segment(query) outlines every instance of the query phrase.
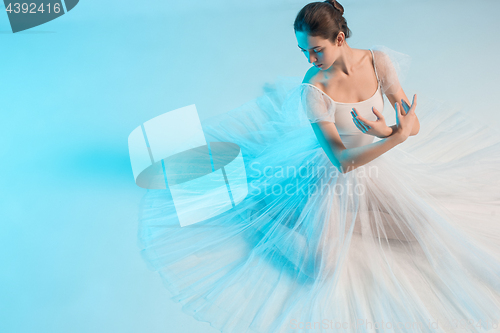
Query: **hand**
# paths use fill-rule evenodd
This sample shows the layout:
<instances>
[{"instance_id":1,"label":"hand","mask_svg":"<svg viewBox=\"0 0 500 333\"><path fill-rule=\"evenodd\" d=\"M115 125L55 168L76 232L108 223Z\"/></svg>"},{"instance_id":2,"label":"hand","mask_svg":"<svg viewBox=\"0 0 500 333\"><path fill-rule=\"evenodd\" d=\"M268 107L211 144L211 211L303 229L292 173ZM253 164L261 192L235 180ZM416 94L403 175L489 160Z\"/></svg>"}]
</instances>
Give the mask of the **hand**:
<instances>
[{"instance_id":1,"label":"hand","mask_svg":"<svg viewBox=\"0 0 500 333\"><path fill-rule=\"evenodd\" d=\"M376 109L372 106L372 112L377 116L377 120L373 121L370 121L358 115L357 110L354 108L352 109L351 114L353 118L353 122L354 122L358 129L360 129L363 133L368 134L382 138L391 135L392 129L386 125L385 119L381 113Z\"/></svg>"},{"instance_id":2,"label":"hand","mask_svg":"<svg viewBox=\"0 0 500 333\"><path fill-rule=\"evenodd\" d=\"M396 115L397 129L395 134L399 139L401 143L405 141L409 136L413 127L413 125L416 119L415 110L417 103L416 93L415 95L414 93L411 107L407 111L407 105L403 104L403 108L406 108L403 111L401 104L397 102L395 104Z\"/></svg>"}]
</instances>

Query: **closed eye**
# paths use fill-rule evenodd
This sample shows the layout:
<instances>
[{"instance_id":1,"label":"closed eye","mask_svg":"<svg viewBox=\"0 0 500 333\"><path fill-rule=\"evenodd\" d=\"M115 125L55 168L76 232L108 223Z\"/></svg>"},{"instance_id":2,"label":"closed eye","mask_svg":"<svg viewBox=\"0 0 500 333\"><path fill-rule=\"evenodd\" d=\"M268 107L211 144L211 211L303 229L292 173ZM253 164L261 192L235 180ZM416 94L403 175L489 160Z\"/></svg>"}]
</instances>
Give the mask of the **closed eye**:
<instances>
[{"instance_id":1,"label":"closed eye","mask_svg":"<svg viewBox=\"0 0 500 333\"><path fill-rule=\"evenodd\" d=\"M314 50L315 53L319 53L323 51L321 50ZM306 52L306 50L301 49L302 52Z\"/></svg>"}]
</instances>

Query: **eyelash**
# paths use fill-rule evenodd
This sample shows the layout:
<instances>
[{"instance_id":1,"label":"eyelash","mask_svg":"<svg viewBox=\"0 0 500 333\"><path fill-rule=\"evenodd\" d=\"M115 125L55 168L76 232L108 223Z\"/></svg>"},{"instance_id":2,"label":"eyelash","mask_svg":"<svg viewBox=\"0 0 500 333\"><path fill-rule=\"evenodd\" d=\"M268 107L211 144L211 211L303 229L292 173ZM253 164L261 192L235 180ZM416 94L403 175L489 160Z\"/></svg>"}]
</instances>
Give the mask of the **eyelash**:
<instances>
[{"instance_id":1,"label":"eyelash","mask_svg":"<svg viewBox=\"0 0 500 333\"><path fill-rule=\"evenodd\" d=\"M320 51L314 51L315 53L319 53L323 50L318 50ZM307 52L305 50L301 50L303 52Z\"/></svg>"}]
</instances>

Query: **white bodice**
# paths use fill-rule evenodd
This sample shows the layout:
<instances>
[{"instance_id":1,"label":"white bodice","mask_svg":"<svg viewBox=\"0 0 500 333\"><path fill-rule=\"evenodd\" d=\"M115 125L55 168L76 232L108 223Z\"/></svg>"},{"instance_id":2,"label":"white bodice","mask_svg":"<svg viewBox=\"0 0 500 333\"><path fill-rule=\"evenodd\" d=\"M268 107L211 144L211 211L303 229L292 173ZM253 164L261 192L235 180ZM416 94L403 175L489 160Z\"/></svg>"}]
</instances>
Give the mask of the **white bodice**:
<instances>
[{"instance_id":1,"label":"white bodice","mask_svg":"<svg viewBox=\"0 0 500 333\"><path fill-rule=\"evenodd\" d=\"M383 92L382 94L381 84L377 72L377 70L373 55L373 51L370 49L378 84L376 92L368 99L357 103L343 103L334 101L332 98L317 87L308 83L301 83L312 87L323 94L329 110L334 110L334 112L330 112L332 119L335 124L343 143L346 148L350 148L357 147L372 143L375 137L373 135L365 134L358 129L354 123L351 113L352 108L356 108L357 114L369 120L375 120L377 119L376 115L372 112L372 107L376 108L379 112L382 112L384 105Z\"/></svg>"}]
</instances>

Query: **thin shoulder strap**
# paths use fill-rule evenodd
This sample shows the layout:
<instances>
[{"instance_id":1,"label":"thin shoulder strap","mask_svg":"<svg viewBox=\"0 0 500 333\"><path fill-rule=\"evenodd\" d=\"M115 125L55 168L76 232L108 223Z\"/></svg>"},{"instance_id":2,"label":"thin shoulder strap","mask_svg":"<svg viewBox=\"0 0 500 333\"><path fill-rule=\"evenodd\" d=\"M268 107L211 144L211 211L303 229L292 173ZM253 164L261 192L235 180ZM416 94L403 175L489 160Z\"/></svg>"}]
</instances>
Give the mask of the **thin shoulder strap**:
<instances>
[{"instance_id":1,"label":"thin shoulder strap","mask_svg":"<svg viewBox=\"0 0 500 333\"><path fill-rule=\"evenodd\" d=\"M372 50L373 49L369 49L372 55L372 61L376 76L378 82L380 82L378 76L376 67L374 54Z\"/></svg>"}]
</instances>

